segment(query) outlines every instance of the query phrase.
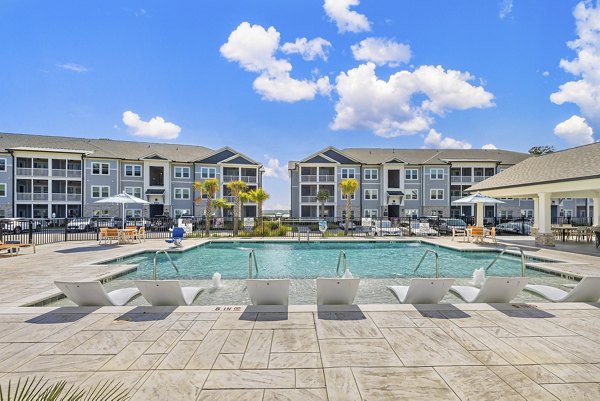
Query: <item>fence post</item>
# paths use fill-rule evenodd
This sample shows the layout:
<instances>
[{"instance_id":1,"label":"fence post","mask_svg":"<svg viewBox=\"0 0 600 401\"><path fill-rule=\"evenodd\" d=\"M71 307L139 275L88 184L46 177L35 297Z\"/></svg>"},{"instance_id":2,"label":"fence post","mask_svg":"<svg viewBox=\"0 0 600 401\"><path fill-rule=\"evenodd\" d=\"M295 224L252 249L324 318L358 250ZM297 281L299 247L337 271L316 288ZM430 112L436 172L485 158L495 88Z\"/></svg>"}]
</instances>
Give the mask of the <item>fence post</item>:
<instances>
[{"instance_id":1,"label":"fence post","mask_svg":"<svg viewBox=\"0 0 600 401\"><path fill-rule=\"evenodd\" d=\"M28 240L29 244L32 244L33 242L33 238L34 222L33 220L29 220L29 227Z\"/></svg>"},{"instance_id":2,"label":"fence post","mask_svg":"<svg viewBox=\"0 0 600 401\"><path fill-rule=\"evenodd\" d=\"M65 242L68 241L68 229L67 231L68 223L68 218L65 218L64 221L64 240Z\"/></svg>"},{"instance_id":3,"label":"fence post","mask_svg":"<svg viewBox=\"0 0 600 401\"><path fill-rule=\"evenodd\" d=\"M409 236L413 235L412 234L412 216L409 216Z\"/></svg>"}]
</instances>

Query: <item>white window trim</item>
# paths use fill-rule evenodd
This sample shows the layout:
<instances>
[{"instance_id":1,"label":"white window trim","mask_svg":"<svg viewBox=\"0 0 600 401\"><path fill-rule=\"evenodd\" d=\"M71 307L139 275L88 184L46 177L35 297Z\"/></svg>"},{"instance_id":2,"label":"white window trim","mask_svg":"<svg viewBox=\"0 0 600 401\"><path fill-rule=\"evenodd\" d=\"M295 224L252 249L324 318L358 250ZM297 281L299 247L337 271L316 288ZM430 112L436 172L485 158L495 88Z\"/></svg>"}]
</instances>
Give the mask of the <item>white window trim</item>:
<instances>
[{"instance_id":1,"label":"white window trim","mask_svg":"<svg viewBox=\"0 0 600 401\"><path fill-rule=\"evenodd\" d=\"M3 188L4 190L4 195L0 195L0 197L7 197L7 184L5 183L0 183L0 188L4 187Z\"/></svg>"},{"instance_id":2,"label":"white window trim","mask_svg":"<svg viewBox=\"0 0 600 401\"><path fill-rule=\"evenodd\" d=\"M419 200L419 190L417 189L407 189L406 192L408 196L408 193L413 193L417 195L414 197L413 198L411 194L411 197L405 196L405 200Z\"/></svg>"},{"instance_id":3,"label":"white window trim","mask_svg":"<svg viewBox=\"0 0 600 401\"><path fill-rule=\"evenodd\" d=\"M142 166L137 164L125 164L125 168L124 166L125 171L124 175L128 177L141 177L142 175ZM132 174L131 175L127 174L127 168L131 166L131 170ZM136 167L139 167L139 175L136 175Z\"/></svg>"},{"instance_id":4,"label":"white window trim","mask_svg":"<svg viewBox=\"0 0 600 401\"><path fill-rule=\"evenodd\" d=\"M126 209L126 218L139 218L143 217L143 210L141 209Z\"/></svg>"},{"instance_id":5,"label":"white window trim","mask_svg":"<svg viewBox=\"0 0 600 401\"><path fill-rule=\"evenodd\" d=\"M174 199L181 200L187 200L191 199L191 193L190 188L175 188L174 191ZM180 197L176 196L178 195L178 190L180 190ZM183 197L184 192L185 193L187 193L187 197Z\"/></svg>"},{"instance_id":6,"label":"white window trim","mask_svg":"<svg viewBox=\"0 0 600 401\"><path fill-rule=\"evenodd\" d=\"M177 218L183 215L191 215L191 210L189 209L174 209L174 216ZM182 212L186 212L187 213L182 213Z\"/></svg>"},{"instance_id":7,"label":"white window trim","mask_svg":"<svg viewBox=\"0 0 600 401\"><path fill-rule=\"evenodd\" d=\"M110 195L110 186L100 185L93 185L92 184L90 194L91 192L91 198L96 199L98 199L111 196ZM104 188L108 188L108 194L105 196L102 195L103 189ZM98 194L99 192L99 196L94 196L94 188L98 188L99 189Z\"/></svg>"},{"instance_id":8,"label":"white window trim","mask_svg":"<svg viewBox=\"0 0 600 401\"><path fill-rule=\"evenodd\" d=\"M405 173L404 172L405 177L405 180L408 181L418 181L419 179L419 170L414 168L404 169ZM408 171L412 171L416 172L416 178L412 178L412 174L411 173L411 178L407 178L407 173Z\"/></svg>"},{"instance_id":9,"label":"white window trim","mask_svg":"<svg viewBox=\"0 0 600 401\"><path fill-rule=\"evenodd\" d=\"M94 175L110 175L110 163L102 162L92 162L91 165L91 174ZM102 172L103 168L102 167L103 165L107 165L108 167L108 172L107 174L103 174ZM97 164L99 165L99 173L94 173L94 165Z\"/></svg>"},{"instance_id":10,"label":"white window trim","mask_svg":"<svg viewBox=\"0 0 600 401\"><path fill-rule=\"evenodd\" d=\"M430 179L433 180L443 180L445 175L444 169L440 168L434 168L430 169ZM433 175L433 174L434 170L436 172L435 179ZM439 173L441 170L441 177L440 179Z\"/></svg>"},{"instance_id":11,"label":"white window trim","mask_svg":"<svg viewBox=\"0 0 600 401\"><path fill-rule=\"evenodd\" d=\"M364 209L363 213L363 217L368 218L377 218L378 216L378 209Z\"/></svg>"},{"instance_id":12,"label":"white window trim","mask_svg":"<svg viewBox=\"0 0 600 401\"><path fill-rule=\"evenodd\" d=\"M430 200L444 200L445 196L444 191L444 189L430 189ZM432 196L434 192L434 190L436 194L436 198L433 198ZM441 190L441 197L437 197L440 192Z\"/></svg>"},{"instance_id":13,"label":"white window trim","mask_svg":"<svg viewBox=\"0 0 600 401\"><path fill-rule=\"evenodd\" d=\"M341 168L341 174L342 180L345 179L356 179L357 175L356 170L355 168ZM344 170L346 173L346 178L344 178ZM352 171L352 177L350 177L350 171Z\"/></svg>"},{"instance_id":14,"label":"white window trim","mask_svg":"<svg viewBox=\"0 0 600 401\"><path fill-rule=\"evenodd\" d=\"M191 176L191 171L189 166L175 166L173 171L174 177L175 178L180 178L189 179ZM179 177L177 174L177 170L180 169L181 174ZM184 170L187 170L187 176L184 176L183 174Z\"/></svg>"},{"instance_id":15,"label":"white window trim","mask_svg":"<svg viewBox=\"0 0 600 401\"><path fill-rule=\"evenodd\" d=\"M127 194L138 197L138 198L142 198L143 194L143 188L141 187L125 187L124 190ZM135 191L133 190L139 190L139 192L140 196L138 196L134 193ZM128 191L129 189L129 193Z\"/></svg>"},{"instance_id":16,"label":"white window trim","mask_svg":"<svg viewBox=\"0 0 600 401\"><path fill-rule=\"evenodd\" d=\"M344 195L340 192L341 199L344 200L347 198L344 198ZM352 194L351 199L351 200L355 200L355 194L356 193Z\"/></svg>"},{"instance_id":17,"label":"white window trim","mask_svg":"<svg viewBox=\"0 0 600 401\"><path fill-rule=\"evenodd\" d=\"M216 167L201 167L200 170L200 178L203 179L207 179L216 178L217 176L217 171ZM210 172L213 171L214 173L214 177L210 177ZM207 174L205 176L204 172L205 170Z\"/></svg>"},{"instance_id":18,"label":"white window trim","mask_svg":"<svg viewBox=\"0 0 600 401\"><path fill-rule=\"evenodd\" d=\"M369 168L363 170L363 179L366 181L375 181L379 180L379 174L378 176L379 170L375 168ZM374 179L373 176L373 172L375 172L376 177ZM367 177L367 172L370 172L369 177L368 179Z\"/></svg>"},{"instance_id":19,"label":"white window trim","mask_svg":"<svg viewBox=\"0 0 600 401\"><path fill-rule=\"evenodd\" d=\"M364 195L364 200L379 200L378 193L378 189L364 189L364 192L363 197ZM370 194L370 198L367 198L367 193L369 193ZM375 195L375 197L372 196Z\"/></svg>"},{"instance_id":20,"label":"white window trim","mask_svg":"<svg viewBox=\"0 0 600 401\"><path fill-rule=\"evenodd\" d=\"M8 168L8 164L7 166L8 161L7 158L0 158L0 161L4 160L4 168L1 168L0 166L0 172L6 172ZM1 167L1 163L0 165Z\"/></svg>"}]
</instances>

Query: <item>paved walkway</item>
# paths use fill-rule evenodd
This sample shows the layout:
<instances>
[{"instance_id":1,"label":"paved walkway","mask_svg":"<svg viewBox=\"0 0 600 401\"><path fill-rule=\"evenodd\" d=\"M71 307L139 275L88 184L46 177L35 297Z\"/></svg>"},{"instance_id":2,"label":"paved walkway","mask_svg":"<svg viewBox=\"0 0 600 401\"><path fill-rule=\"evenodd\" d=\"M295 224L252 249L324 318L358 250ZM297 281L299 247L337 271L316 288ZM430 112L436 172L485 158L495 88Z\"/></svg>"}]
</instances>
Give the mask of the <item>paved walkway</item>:
<instances>
[{"instance_id":1,"label":"paved walkway","mask_svg":"<svg viewBox=\"0 0 600 401\"><path fill-rule=\"evenodd\" d=\"M335 311L308 306L293 306L278 312L272 307L230 307L231 311L223 311L224 307L182 307L175 309L142 307L66 308L0 308L0 385L30 375L90 386L107 379L122 382L131 392L132 400L343 400L600 400L600 305L576 304L496 305L438 305L426 308L398 305L382 305L353 307Z\"/></svg>"}]
</instances>

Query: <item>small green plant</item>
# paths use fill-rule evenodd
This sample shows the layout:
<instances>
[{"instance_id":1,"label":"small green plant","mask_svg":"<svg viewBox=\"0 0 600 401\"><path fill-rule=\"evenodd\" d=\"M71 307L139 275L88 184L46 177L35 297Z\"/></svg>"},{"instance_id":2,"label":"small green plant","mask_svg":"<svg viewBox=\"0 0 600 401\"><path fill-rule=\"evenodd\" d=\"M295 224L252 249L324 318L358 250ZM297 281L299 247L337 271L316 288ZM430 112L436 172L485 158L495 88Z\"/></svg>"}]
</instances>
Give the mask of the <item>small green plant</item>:
<instances>
[{"instance_id":1,"label":"small green plant","mask_svg":"<svg viewBox=\"0 0 600 401\"><path fill-rule=\"evenodd\" d=\"M20 378L14 387L10 380L7 387L0 386L0 401L120 401L129 399L127 390L123 388L123 384L110 381L98 383L95 387L85 390L73 385L67 387L67 381L62 381L51 384L47 379L34 377L32 378L27 377L23 382Z\"/></svg>"}]
</instances>

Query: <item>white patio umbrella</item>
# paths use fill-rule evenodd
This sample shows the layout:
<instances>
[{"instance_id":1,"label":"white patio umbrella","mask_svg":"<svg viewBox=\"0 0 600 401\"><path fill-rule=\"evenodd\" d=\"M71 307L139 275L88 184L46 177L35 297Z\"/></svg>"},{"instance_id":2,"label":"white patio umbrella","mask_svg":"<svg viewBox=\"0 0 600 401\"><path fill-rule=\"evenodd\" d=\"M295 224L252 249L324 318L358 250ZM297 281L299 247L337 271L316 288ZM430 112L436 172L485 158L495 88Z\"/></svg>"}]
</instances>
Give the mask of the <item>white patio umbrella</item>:
<instances>
[{"instance_id":1,"label":"white patio umbrella","mask_svg":"<svg viewBox=\"0 0 600 401\"><path fill-rule=\"evenodd\" d=\"M123 192L123 193L109 197L98 200L93 203L96 203L122 204L122 228L125 228L125 204L149 204L149 202Z\"/></svg>"},{"instance_id":2,"label":"white patio umbrella","mask_svg":"<svg viewBox=\"0 0 600 401\"><path fill-rule=\"evenodd\" d=\"M476 225L479 227L483 227L484 204L503 204L504 202L498 199L476 192L476 193L459 199L452 202L452 204L458 205L465 204L476 204L477 206L476 219L477 217Z\"/></svg>"}]
</instances>

